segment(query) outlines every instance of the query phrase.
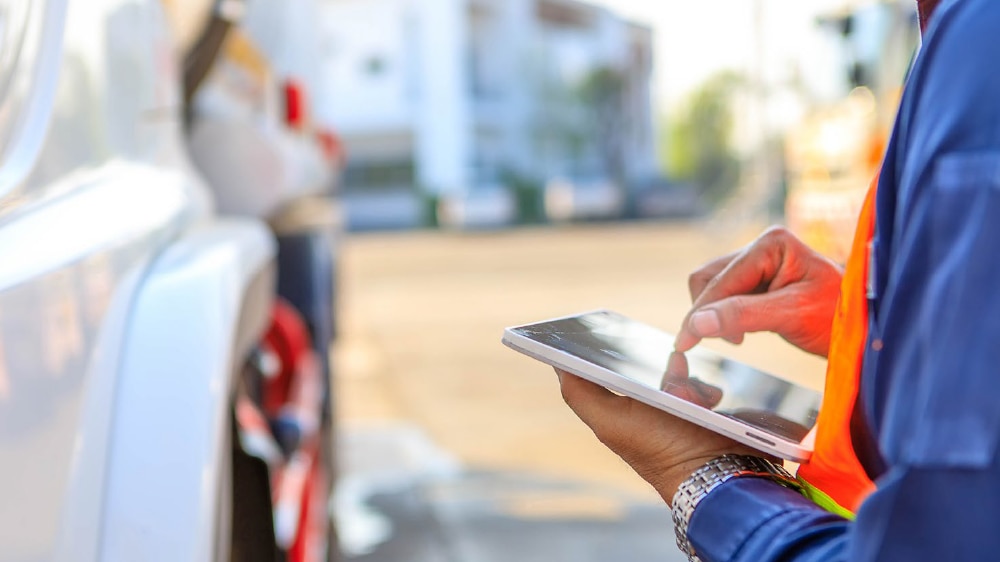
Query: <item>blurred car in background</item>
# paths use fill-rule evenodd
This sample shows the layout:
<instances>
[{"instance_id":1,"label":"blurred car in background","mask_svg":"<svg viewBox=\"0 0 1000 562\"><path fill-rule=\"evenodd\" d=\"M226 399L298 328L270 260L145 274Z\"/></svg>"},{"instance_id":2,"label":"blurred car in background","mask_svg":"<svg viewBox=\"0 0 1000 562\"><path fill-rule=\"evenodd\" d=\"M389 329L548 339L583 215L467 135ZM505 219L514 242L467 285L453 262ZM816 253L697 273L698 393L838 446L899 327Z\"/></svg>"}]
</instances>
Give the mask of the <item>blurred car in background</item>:
<instances>
[{"instance_id":1,"label":"blurred car in background","mask_svg":"<svg viewBox=\"0 0 1000 562\"><path fill-rule=\"evenodd\" d=\"M289 189L295 197L252 191L261 185L226 184L237 201L257 212L231 212L214 177L206 181L191 162L199 116L261 115L239 102L253 97L219 96L199 107L195 97L212 82L212 47L249 7L239 2L143 0L0 0L0 137L0 244L5 259L0 264L0 496L0 560L130 561L315 560L335 558L326 498L333 480L329 388L320 323L332 333L332 315L275 298L283 269L280 225L311 240L333 241L331 220L282 218L293 202L328 191L335 156L321 137L281 138L282 157L262 149L227 163L240 169L256 166L255 156L267 155L284 167L266 178L272 190ZM332 295L332 254L309 243L311 257L302 268L315 274L316 294ZM181 10L171 30L164 8ZM240 136L219 136L219 143L239 143Z\"/></svg>"},{"instance_id":2,"label":"blurred car in background","mask_svg":"<svg viewBox=\"0 0 1000 562\"><path fill-rule=\"evenodd\" d=\"M503 228L515 223L518 211L515 200L509 189L499 186L492 186L479 188L465 192L441 196L436 207L437 220L440 226L455 229L486 229Z\"/></svg>"},{"instance_id":3,"label":"blurred car in background","mask_svg":"<svg viewBox=\"0 0 1000 562\"><path fill-rule=\"evenodd\" d=\"M662 178L657 177L638 182L631 191L628 211L630 217L640 219L692 219L703 215L710 208L695 185L687 183L675 182Z\"/></svg>"},{"instance_id":4,"label":"blurred car in background","mask_svg":"<svg viewBox=\"0 0 1000 562\"><path fill-rule=\"evenodd\" d=\"M613 181L605 179L583 179L571 180L563 178L557 178L547 183L544 189L544 205L547 218L554 222L565 222L575 220L612 219L619 218L624 214L626 199L623 189Z\"/></svg>"}]
</instances>

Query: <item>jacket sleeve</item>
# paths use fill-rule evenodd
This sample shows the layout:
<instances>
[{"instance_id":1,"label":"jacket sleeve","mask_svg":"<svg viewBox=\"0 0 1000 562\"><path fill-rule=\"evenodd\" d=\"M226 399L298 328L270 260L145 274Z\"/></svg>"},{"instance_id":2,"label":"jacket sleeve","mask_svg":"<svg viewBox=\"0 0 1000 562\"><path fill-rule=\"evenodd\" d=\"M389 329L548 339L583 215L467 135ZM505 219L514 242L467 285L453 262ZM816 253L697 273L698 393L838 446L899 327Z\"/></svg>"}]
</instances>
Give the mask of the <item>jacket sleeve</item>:
<instances>
[{"instance_id":1,"label":"jacket sleeve","mask_svg":"<svg viewBox=\"0 0 1000 562\"><path fill-rule=\"evenodd\" d=\"M766 480L749 478L734 479L713 491L699 506L691 520L688 536L702 562L755 562L784 561L805 562L949 560L1000 560L1000 537L995 522L1000 520L1000 471L994 463L982 469L952 467L917 467L893 468L879 483L879 489L863 505L854 523L826 512L795 492Z\"/></svg>"},{"instance_id":2,"label":"jacket sleeve","mask_svg":"<svg viewBox=\"0 0 1000 562\"><path fill-rule=\"evenodd\" d=\"M710 493L699 505L690 521L688 537L702 562L730 561L811 560L824 561L847 560L843 555L850 522L820 508L803 496L794 491L767 480L755 478L738 478L729 481Z\"/></svg>"}]
</instances>

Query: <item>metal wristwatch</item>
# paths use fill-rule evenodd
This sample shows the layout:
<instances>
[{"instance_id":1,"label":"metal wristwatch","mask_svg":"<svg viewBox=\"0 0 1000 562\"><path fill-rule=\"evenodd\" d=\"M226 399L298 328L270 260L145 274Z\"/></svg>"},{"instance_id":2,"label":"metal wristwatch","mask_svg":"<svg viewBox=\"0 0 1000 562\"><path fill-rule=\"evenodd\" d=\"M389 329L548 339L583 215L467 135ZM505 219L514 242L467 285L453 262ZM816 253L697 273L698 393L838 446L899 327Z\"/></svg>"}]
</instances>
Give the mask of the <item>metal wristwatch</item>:
<instances>
[{"instance_id":1,"label":"metal wristwatch","mask_svg":"<svg viewBox=\"0 0 1000 562\"><path fill-rule=\"evenodd\" d=\"M707 463L693 473L691 477L682 483L673 497L672 516L678 548L693 562L700 562L687 536L690 519L697 505L711 492L722 484L736 477L754 477L770 479L781 485L801 492L802 488L799 482L783 467L763 458L754 456L726 454Z\"/></svg>"}]
</instances>

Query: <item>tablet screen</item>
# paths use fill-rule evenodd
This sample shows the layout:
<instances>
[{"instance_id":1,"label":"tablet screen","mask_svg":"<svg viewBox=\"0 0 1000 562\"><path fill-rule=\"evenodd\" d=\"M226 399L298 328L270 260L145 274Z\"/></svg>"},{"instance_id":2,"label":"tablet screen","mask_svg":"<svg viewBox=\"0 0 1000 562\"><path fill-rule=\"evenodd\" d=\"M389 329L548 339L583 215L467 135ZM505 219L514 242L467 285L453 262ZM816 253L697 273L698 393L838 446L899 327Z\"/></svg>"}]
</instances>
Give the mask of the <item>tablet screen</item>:
<instances>
[{"instance_id":1,"label":"tablet screen","mask_svg":"<svg viewBox=\"0 0 1000 562\"><path fill-rule=\"evenodd\" d=\"M564 352L642 384L743 422L771 434L797 443L802 440L815 423L821 400L820 394L704 349L697 348L672 361L673 337L660 330L611 312L596 312L574 317L514 328L515 333Z\"/></svg>"}]
</instances>

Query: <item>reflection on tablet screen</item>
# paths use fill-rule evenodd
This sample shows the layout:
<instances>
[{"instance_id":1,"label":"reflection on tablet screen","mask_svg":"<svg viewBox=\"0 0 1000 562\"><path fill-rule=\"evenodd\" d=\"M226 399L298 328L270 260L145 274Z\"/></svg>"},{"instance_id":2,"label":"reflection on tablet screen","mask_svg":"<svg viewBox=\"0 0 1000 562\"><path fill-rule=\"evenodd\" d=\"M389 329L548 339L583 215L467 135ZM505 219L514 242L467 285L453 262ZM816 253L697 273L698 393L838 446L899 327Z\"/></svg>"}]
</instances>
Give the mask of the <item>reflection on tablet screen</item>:
<instances>
[{"instance_id":1,"label":"reflection on tablet screen","mask_svg":"<svg viewBox=\"0 0 1000 562\"><path fill-rule=\"evenodd\" d=\"M728 359L706 350L696 349L686 354L688 377L666 372L673 345L673 338L662 331L611 312L597 312L581 316L517 328L512 330L520 335L558 349L640 383L744 422L768 433L794 441L801 441L815 423L821 398L819 393L793 384L743 364Z\"/></svg>"}]
</instances>

